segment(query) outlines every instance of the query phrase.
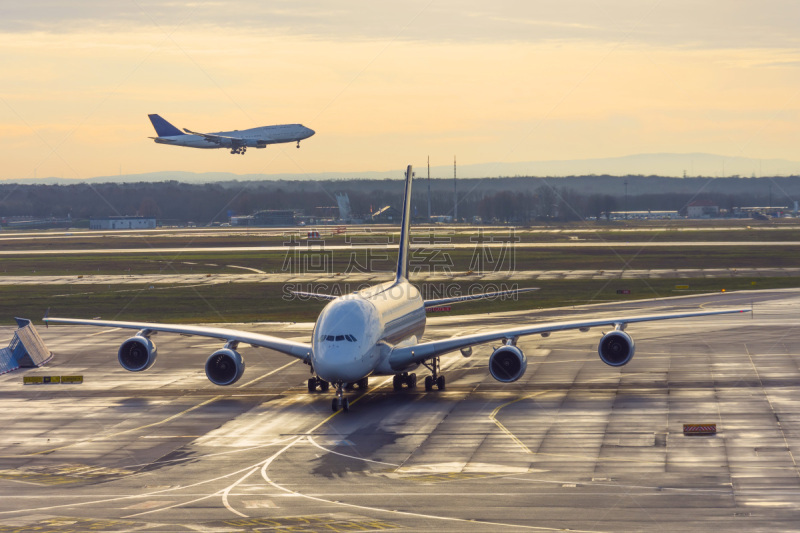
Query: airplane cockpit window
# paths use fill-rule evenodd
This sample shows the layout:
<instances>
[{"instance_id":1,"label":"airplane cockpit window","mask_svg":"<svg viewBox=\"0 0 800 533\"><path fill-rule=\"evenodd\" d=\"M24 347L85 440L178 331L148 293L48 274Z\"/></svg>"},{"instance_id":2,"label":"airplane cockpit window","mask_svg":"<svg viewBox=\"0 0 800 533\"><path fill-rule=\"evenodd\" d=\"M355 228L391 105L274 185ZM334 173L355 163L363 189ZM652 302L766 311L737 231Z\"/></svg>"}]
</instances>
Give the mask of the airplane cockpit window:
<instances>
[{"instance_id":1,"label":"airplane cockpit window","mask_svg":"<svg viewBox=\"0 0 800 533\"><path fill-rule=\"evenodd\" d=\"M320 341L337 342L345 341L352 342L357 342L357 340L354 336L350 334L344 335L320 335Z\"/></svg>"}]
</instances>

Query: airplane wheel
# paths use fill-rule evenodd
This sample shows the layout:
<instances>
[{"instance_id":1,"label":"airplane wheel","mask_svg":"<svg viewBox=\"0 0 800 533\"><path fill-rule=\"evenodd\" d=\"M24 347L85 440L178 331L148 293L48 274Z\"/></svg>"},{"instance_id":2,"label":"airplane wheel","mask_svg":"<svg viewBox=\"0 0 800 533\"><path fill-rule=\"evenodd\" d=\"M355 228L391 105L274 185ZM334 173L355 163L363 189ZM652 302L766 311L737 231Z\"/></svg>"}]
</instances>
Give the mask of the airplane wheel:
<instances>
[{"instance_id":1,"label":"airplane wheel","mask_svg":"<svg viewBox=\"0 0 800 533\"><path fill-rule=\"evenodd\" d=\"M412 373L407 376L406 380L408 388L415 388L417 384L417 377L415 373Z\"/></svg>"},{"instance_id":2,"label":"airplane wheel","mask_svg":"<svg viewBox=\"0 0 800 533\"><path fill-rule=\"evenodd\" d=\"M443 375L439 375L436 381L436 385L439 391L445 390L445 378Z\"/></svg>"},{"instance_id":3,"label":"airplane wheel","mask_svg":"<svg viewBox=\"0 0 800 533\"><path fill-rule=\"evenodd\" d=\"M340 408L339 398L337 397L332 400L332 411L335 412L339 410Z\"/></svg>"},{"instance_id":4,"label":"airplane wheel","mask_svg":"<svg viewBox=\"0 0 800 533\"><path fill-rule=\"evenodd\" d=\"M308 381L308 392L312 393L316 392L317 386L316 378L309 378Z\"/></svg>"},{"instance_id":5,"label":"airplane wheel","mask_svg":"<svg viewBox=\"0 0 800 533\"><path fill-rule=\"evenodd\" d=\"M349 410L349 400L348 398L344 398L342 404L342 409L344 412L348 412Z\"/></svg>"},{"instance_id":6,"label":"airplane wheel","mask_svg":"<svg viewBox=\"0 0 800 533\"><path fill-rule=\"evenodd\" d=\"M432 391L433 387L433 380L432 376L426 376L425 381L425 390L429 392Z\"/></svg>"},{"instance_id":7,"label":"airplane wheel","mask_svg":"<svg viewBox=\"0 0 800 533\"><path fill-rule=\"evenodd\" d=\"M393 378L393 387L395 391L400 391L402 388L402 376L398 374L396 374Z\"/></svg>"},{"instance_id":8,"label":"airplane wheel","mask_svg":"<svg viewBox=\"0 0 800 533\"><path fill-rule=\"evenodd\" d=\"M322 380L320 380L320 388L322 392L326 392L329 390L330 386L329 382Z\"/></svg>"}]
</instances>

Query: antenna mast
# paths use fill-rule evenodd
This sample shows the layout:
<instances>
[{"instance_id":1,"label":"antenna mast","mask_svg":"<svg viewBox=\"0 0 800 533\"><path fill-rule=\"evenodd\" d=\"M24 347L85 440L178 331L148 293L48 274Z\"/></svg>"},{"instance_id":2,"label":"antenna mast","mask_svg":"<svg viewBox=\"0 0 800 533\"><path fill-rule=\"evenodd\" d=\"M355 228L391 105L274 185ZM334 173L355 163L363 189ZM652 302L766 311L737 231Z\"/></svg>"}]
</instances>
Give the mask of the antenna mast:
<instances>
[{"instance_id":1,"label":"antenna mast","mask_svg":"<svg viewBox=\"0 0 800 533\"><path fill-rule=\"evenodd\" d=\"M431 213L431 193L430 170L430 159L428 155L427 170L428 168L428 223L430 223L432 214Z\"/></svg>"},{"instance_id":2,"label":"antenna mast","mask_svg":"<svg viewBox=\"0 0 800 533\"><path fill-rule=\"evenodd\" d=\"M454 223L458 223L458 213L457 209L458 201L457 192L456 169L456 157L454 154L454 218Z\"/></svg>"}]
</instances>

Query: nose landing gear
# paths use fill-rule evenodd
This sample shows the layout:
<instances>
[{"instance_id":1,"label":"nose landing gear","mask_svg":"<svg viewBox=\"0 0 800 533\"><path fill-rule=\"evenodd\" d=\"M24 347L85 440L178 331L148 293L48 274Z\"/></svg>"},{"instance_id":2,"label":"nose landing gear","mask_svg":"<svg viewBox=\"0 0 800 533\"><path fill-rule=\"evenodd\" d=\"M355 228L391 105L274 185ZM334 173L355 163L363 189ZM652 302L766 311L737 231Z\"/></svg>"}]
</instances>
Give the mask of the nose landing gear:
<instances>
[{"instance_id":1,"label":"nose landing gear","mask_svg":"<svg viewBox=\"0 0 800 533\"><path fill-rule=\"evenodd\" d=\"M344 385L341 381L335 384L336 388L336 397L332 401L332 411L336 412L337 411L341 410L345 412L349 411L349 399L344 397Z\"/></svg>"}]
</instances>

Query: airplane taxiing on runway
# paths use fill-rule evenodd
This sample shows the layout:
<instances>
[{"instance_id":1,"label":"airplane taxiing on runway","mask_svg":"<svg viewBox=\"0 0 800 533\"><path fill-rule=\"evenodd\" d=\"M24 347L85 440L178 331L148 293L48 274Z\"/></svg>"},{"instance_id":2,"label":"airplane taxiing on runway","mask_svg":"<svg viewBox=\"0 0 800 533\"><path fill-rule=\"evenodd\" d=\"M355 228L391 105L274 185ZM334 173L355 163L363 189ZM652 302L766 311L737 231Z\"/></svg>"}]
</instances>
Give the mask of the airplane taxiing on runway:
<instances>
[{"instance_id":1,"label":"airplane taxiing on runway","mask_svg":"<svg viewBox=\"0 0 800 533\"><path fill-rule=\"evenodd\" d=\"M248 147L262 149L272 144L296 142L299 149L299 142L314 135L315 131L300 124L290 124L267 126L248 129L223 132L207 133L195 132L185 128L181 131L157 114L149 114L149 118L158 136L150 137L156 143L187 147L207 149L226 148L230 149L232 154L244 154Z\"/></svg>"},{"instance_id":2,"label":"airplane taxiing on runway","mask_svg":"<svg viewBox=\"0 0 800 533\"><path fill-rule=\"evenodd\" d=\"M605 326L614 328L601 337L598 348L599 359L611 366L622 366L631 361L635 350L634 342L625 329L631 323L746 312L750 309L711 310L657 315L607 317L585 320L552 322L472 334L441 340L421 342L426 323L426 308L446 304L536 289L522 289L424 301L419 291L408 279L412 169L410 165L406 173L405 190L397 267L394 279L350 294L339 296L309 293L297 293L330 300L320 313L313 329L311 341L306 343L238 330L212 327L44 317L46 322L138 329L136 334L122 343L118 351L118 361L128 371L145 371L156 362L157 349L150 337L158 332L209 337L225 341L224 347L214 352L205 363L206 375L212 383L225 386L235 383L245 371L245 362L237 350L240 343L271 349L299 359L310 366L309 392L327 391L332 383L337 391L332 403L332 410L349 410L349 400L344 395L344 390L353 386L366 390L369 376L394 375L394 389L415 388L417 379L414 372L421 364L432 372L425 379L425 390L445 389L445 377L440 373L439 356L459 350L466 358L472 354L472 347L491 342L500 342L489 357L489 373L498 381L507 383L517 381L526 372L527 358L517 343L519 337L536 334L546 337L553 332L567 330L587 331L593 327Z\"/></svg>"}]
</instances>

